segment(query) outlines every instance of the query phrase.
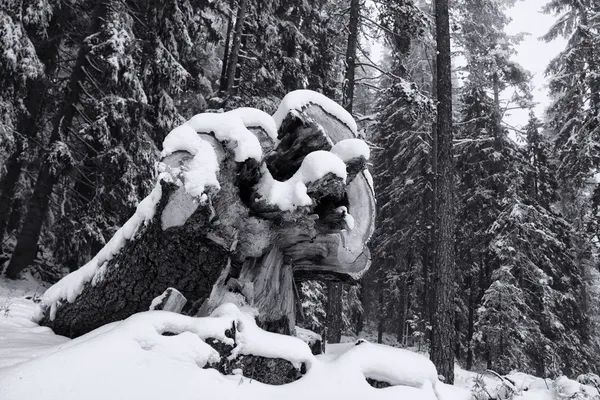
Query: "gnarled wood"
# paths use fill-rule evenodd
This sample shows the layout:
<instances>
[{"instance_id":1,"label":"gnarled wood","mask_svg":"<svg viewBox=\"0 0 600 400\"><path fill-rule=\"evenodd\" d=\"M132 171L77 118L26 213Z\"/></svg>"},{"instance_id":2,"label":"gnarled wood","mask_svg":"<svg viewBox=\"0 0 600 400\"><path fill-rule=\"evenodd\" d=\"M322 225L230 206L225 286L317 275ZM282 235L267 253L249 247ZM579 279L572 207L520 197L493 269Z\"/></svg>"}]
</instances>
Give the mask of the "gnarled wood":
<instances>
[{"instance_id":1,"label":"gnarled wood","mask_svg":"<svg viewBox=\"0 0 600 400\"><path fill-rule=\"evenodd\" d=\"M302 110L292 110L280 125L278 144L263 127L248 127L259 140L263 151L262 161L250 157L241 163L234 160L235 143L219 142L217 133L202 131L199 136L213 148L220 166L217 177L220 187L205 187L202 197L194 198L185 187L185 172L191 168L195 156L185 151L175 151L162 160L162 168L171 178L161 182L162 193L153 218L142 225L131 239L86 282L81 293L70 303L65 300L58 303L43 300L41 305L42 317L40 323L54 329L56 333L72 337L78 336L102 325L147 309L152 300L170 287L180 291L189 301L183 312L194 315L206 315L218 305L228 301L258 309L260 316L259 325L268 330L289 334L295 331L293 280L304 277L338 281L357 279L370 265L370 255L365 245L373 231L375 203L373 192L365 173L366 161L362 156L345 161L348 177L344 179L330 172L304 184L312 204L284 211L261 196L261 180L267 170L278 180L285 180L294 175L307 155L314 151L329 151L336 142L354 137L352 130L316 105L310 105Z\"/></svg>"}]
</instances>

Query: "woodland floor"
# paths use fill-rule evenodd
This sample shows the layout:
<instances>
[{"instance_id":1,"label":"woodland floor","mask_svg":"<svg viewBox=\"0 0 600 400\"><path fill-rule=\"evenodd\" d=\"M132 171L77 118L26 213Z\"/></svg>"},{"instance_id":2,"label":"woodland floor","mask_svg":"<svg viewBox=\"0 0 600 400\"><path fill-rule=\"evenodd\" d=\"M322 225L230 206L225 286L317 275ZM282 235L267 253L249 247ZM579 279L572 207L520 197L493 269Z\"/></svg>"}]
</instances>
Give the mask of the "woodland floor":
<instances>
[{"instance_id":1,"label":"woodland floor","mask_svg":"<svg viewBox=\"0 0 600 400\"><path fill-rule=\"evenodd\" d=\"M75 350L84 347L86 340L90 343L103 333L89 333L89 339L80 338L78 347L68 338L56 335L48 328L39 326L31 320L37 299L45 289L45 285L38 283L29 273L23 279L16 281L0 278L0 382L4 374L9 375L19 368L27 369L35 367L57 355L71 353L71 359L78 356ZM329 396L342 386L348 387L344 398L359 398L352 395L352 376L346 383L343 370L334 366L338 357L353 347L357 337L344 336L340 344L328 344L326 354L316 357L328 370L323 370L323 378L307 375L299 381L279 387L273 387L239 377L219 375L215 370L201 370L205 377L193 386L205 393L214 393L214 398L229 398L233 396L247 399L277 397L284 395L289 399L303 399L315 395L302 386L321 387L317 398ZM559 385L552 381L540 379L530 375L514 372L508 376L515 382L518 393L515 399L538 400L560 399L582 388L572 380L566 380ZM457 366L454 386L439 384L436 395L439 400L455 400L470 399L478 373L464 370ZM51 392L45 393L47 382L40 378L38 391L43 394L36 396L39 400L59 398L66 400L77 399L81 394L81 384L73 381L73 388L67 388L54 398ZM91 382L97 383L98 388L89 388L88 399L100 397L95 395L100 386L109 385L114 376L119 374L119 368L114 368L108 375L100 374L98 368L88 368ZM123 398L144 400L158 397L147 390L138 390L133 379L130 387L121 381L119 388L114 388ZM107 349L98 349L93 353L81 351L81 357L87 357L78 369L87 369L86 365L101 365ZM188 389L181 390L175 386L171 389L167 388L162 392L170 393L180 399L197 398L198 393ZM495 392L500 385L500 379L487 375L483 378L489 391ZM0 391L10 399L20 400L19 392L3 387ZM394 393L388 389L377 389L378 398L389 398L385 394L398 396L399 392ZM374 332L366 331L359 336L372 342L377 341ZM384 343L391 346L399 345L393 336L384 335ZM162 375L168 381L170 377L176 382L182 383L181 376ZM157 368L148 367L150 381ZM146 367L142 362L134 365L143 372ZM96 363L90 354L97 356L100 361ZM122 368L132 368L131 364ZM63 373L69 374L68 368Z\"/></svg>"}]
</instances>

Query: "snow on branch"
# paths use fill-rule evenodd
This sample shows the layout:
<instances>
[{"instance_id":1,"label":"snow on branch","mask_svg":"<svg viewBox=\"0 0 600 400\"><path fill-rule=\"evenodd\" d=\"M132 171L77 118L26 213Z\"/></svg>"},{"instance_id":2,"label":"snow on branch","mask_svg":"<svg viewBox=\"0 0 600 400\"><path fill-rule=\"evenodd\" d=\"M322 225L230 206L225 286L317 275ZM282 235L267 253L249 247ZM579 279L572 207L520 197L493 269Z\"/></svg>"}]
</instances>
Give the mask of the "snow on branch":
<instances>
[{"instance_id":1,"label":"snow on branch","mask_svg":"<svg viewBox=\"0 0 600 400\"><path fill-rule=\"evenodd\" d=\"M347 126L355 135L357 132L357 127L356 123L350 114L340 105L332 100L321 94L310 90L297 90L287 94L281 102L276 113L272 116L278 129L287 115L293 110L301 111L302 109L311 104L315 104L321 107L323 110L332 115Z\"/></svg>"}]
</instances>

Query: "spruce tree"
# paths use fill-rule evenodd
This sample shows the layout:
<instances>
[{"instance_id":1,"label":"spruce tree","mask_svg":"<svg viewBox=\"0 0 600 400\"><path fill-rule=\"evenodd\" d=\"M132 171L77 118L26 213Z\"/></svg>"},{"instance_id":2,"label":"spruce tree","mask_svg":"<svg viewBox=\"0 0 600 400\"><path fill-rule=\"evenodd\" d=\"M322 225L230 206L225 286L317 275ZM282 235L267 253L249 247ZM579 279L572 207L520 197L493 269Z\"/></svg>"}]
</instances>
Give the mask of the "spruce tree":
<instances>
[{"instance_id":1,"label":"spruce tree","mask_svg":"<svg viewBox=\"0 0 600 400\"><path fill-rule=\"evenodd\" d=\"M27 152L34 152L29 148L34 145L31 138L35 139L35 126L39 119L43 106L45 74L44 65L37 55L35 47L26 28L43 30L43 26L28 23L32 13L24 15L23 5L29 6L20 2L10 2L0 9L0 107L3 111L0 120L0 135L3 139L0 144L0 209L0 254L2 253L5 233L7 233L13 202L16 196L20 178L29 158Z\"/></svg>"},{"instance_id":2,"label":"spruce tree","mask_svg":"<svg viewBox=\"0 0 600 400\"><path fill-rule=\"evenodd\" d=\"M371 246L373 250L373 268L363 280L364 297L366 301L365 314L379 317L380 334L384 330L395 332L399 338L427 330L427 269L424 262L428 230L427 217L431 187L431 139L428 132L433 116L433 104L425 88L418 87L412 80L424 80L419 76L411 76L406 67L413 52L418 52L418 47L410 44L424 36L429 25L426 15L410 1L400 3L386 1L380 12L381 24L388 30L387 39L390 45L387 62L389 74L385 74L380 85L385 89L380 92L377 107L379 111L377 124L373 126L374 182L378 200L378 210L376 230ZM409 320L420 321L409 329L405 329Z\"/></svg>"}]
</instances>

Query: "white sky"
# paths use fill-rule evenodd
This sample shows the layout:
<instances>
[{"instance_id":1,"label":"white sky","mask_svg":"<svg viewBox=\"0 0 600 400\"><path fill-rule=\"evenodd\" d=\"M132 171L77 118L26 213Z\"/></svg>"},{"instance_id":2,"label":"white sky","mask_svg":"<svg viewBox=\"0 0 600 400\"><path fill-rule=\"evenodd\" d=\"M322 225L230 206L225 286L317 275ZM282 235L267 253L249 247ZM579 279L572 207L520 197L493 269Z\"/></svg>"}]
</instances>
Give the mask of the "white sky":
<instances>
[{"instance_id":1,"label":"white sky","mask_svg":"<svg viewBox=\"0 0 600 400\"><path fill-rule=\"evenodd\" d=\"M507 34L527 33L522 42L516 47L517 54L512 58L534 75L532 80L534 101L536 104L535 111L538 118L542 119L545 108L549 105L549 101L544 72L549 63L566 45L566 39L560 38L548 43L540 39L557 20L558 16L541 13L541 9L549 0L520 0L507 12L512 21L507 27ZM523 128L528 122L529 110L510 110L505 117L505 122L516 128ZM380 42L374 42L371 47L372 57L376 62L382 57L382 47ZM503 99L509 100L514 90L510 89L503 93ZM454 60L456 65L460 64L460 60ZM515 137L513 132L510 137Z\"/></svg>"},{"instance_id":2,"label":"white sky","mask_svg":"<svg viewBox=\"0 0 600 400\"><path fill-rule=\"evenodd\" d=\"M549 105L544 71L550 60L565 48L566 40L560 39L547 43L538 39L547 32L556 20L557 16L540 13L547 0L525 0L518 2L507 14L513 19L507 28L507 33L516 34L521 32L529 33L516 49L518 53L512 58L533 74L534 100L537 104L535 111L538 118L542 118L544 110ZM529 110L512 110L505 120L510 124L516 127L524 127L527 123ZM510 97L512 91L508 91L505 96Z\"/></svg>"}]
</instances>

